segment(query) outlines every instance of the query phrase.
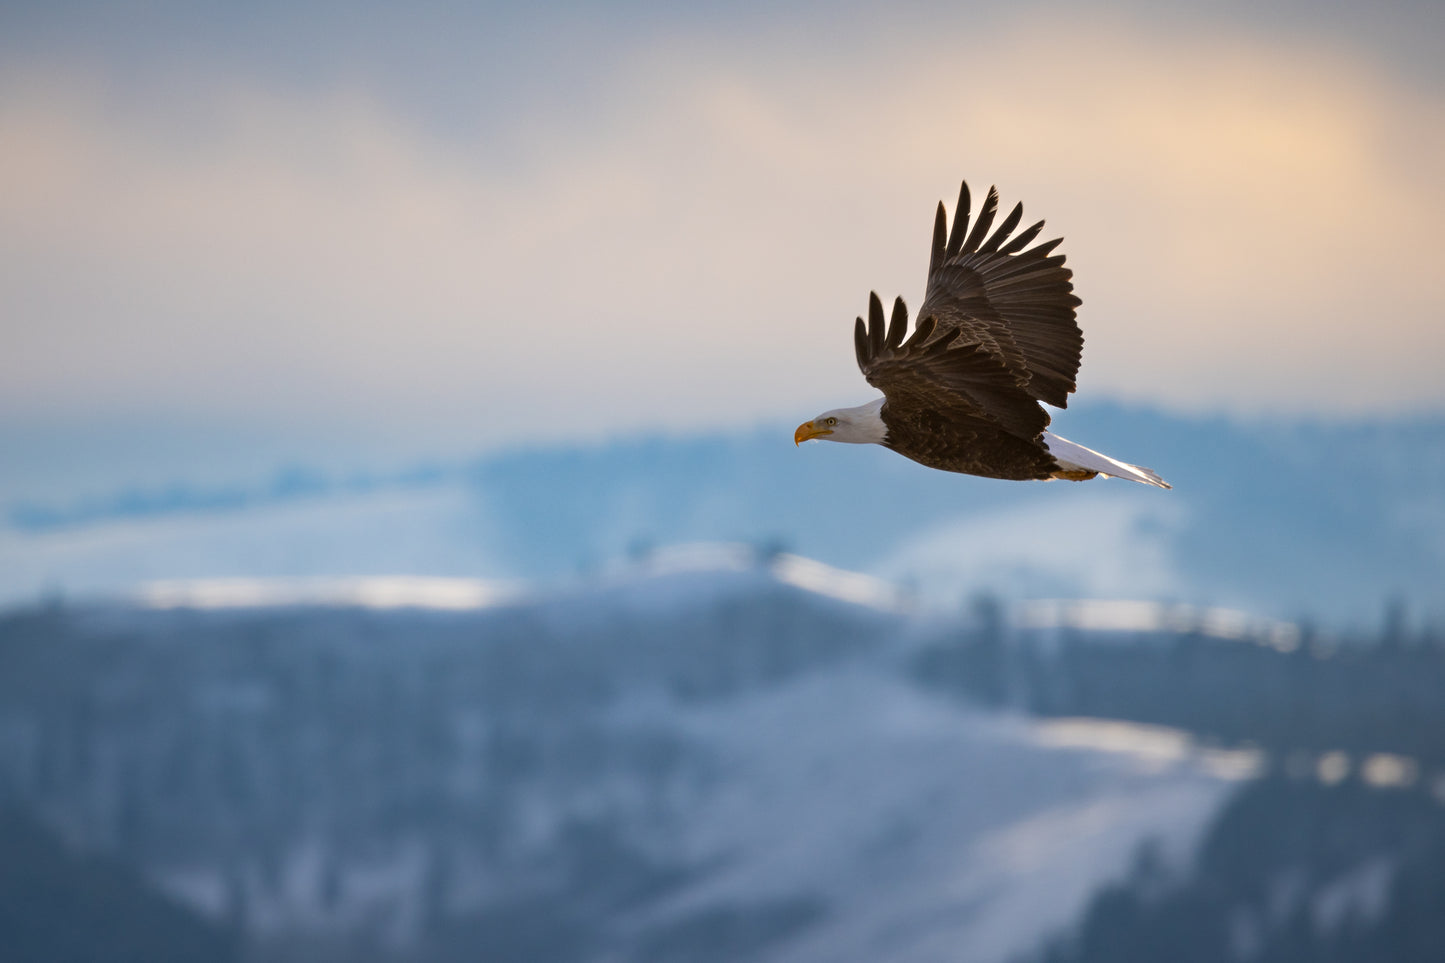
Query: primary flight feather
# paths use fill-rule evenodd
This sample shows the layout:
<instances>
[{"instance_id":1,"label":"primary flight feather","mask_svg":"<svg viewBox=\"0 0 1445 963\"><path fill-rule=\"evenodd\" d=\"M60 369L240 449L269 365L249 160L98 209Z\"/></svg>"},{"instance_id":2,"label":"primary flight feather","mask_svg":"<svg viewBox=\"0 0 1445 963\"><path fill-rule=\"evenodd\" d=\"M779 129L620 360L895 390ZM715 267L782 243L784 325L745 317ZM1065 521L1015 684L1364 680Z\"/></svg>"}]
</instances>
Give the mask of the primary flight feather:
<instances>
[{"instance_id":1,"label":"primary flight feather","mask_svg":"<svg viewBox=\"0 0 1445 963\"><path fill-rule=\"evenodd\" d=\"M865 405L828 411L797 428L795 442L813 439L880 444L931 468L989 477L1018 480L1061 478L1080 482L1101 475L1170 488L1153 470L1118 461L1046 431L1051 419L1041 402L1063 408L1075 388L1084 338L1074 316L1078 304L1064 256L1052 254L1062 238L1028 247L1044 226L1041 221L1013 235L1023 216L1021 203L993 230L998 208L998 192L991 188L970 229L970 193L963 183L951 232L942 202L936 213L925 297L912 335L908 334L908 311L901 297L896 299L887 324L879 295L871 294L867 324L859 316L854 333L857 360L864 377L884 395Z\"/></svg>"}]
</instances>

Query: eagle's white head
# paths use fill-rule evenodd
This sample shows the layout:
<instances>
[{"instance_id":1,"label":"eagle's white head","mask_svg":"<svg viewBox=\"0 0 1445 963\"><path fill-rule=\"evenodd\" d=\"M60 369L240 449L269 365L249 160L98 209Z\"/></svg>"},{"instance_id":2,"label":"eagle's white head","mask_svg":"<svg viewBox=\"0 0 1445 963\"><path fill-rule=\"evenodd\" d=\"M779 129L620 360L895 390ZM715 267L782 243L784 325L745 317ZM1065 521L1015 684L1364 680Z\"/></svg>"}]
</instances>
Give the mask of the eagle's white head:
<instances>
[{"instance_id":1,"label":"eagle's white head","mask_svg":"<svg viewBox=\"0 0 1445 963\"><path fill-rule=\"evenodd\" d=\"M883 444L887 436L887 429L881 417L880 412L885 399L881 397L863 406L830 410L799 426L795 432L795 445L814 438L838 442Z\"/></svg>"}]
</instances>

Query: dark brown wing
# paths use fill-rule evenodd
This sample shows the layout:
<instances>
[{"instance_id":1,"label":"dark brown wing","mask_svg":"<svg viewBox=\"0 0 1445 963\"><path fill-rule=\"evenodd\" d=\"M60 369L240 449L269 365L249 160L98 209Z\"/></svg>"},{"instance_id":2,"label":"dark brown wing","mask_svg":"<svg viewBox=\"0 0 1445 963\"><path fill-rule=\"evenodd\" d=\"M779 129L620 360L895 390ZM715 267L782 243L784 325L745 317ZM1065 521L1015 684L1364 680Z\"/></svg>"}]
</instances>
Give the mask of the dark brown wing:
<instances>
[{"instance_id":1,"label":"dark brown wing","mask_svg":"<svg viewBox=\"0 0 1445 963\"><path fill-rule=\"evenodd\" d=\"M951 233L947 231L945 207L940 202L936 216L925 299L918 315L920 325L931 317L937 324L935 336L977 346L1006 367L1031 398L1065 408L1068 394L1075 390L1084 339L1075 319L1075 309L1081 302L1072 292L1071 271L1064 267L1065 256L1050 254L1063 239L1055 239L1024 250L1042 229L1042 221L1011 237L1022 216L1022 206L1017 204L996 230L989 234L998 209L998 192L991 188L970 232L970 190L963 183Z\"/></svg>"},{"instance_id":2,"label":"dark brown wing","mask_svg":"<svg viewBox=\"0 0 1445 963\"><path fill-rule=\"evenodd\" d=\"M858 317L855 328L855 345L859 366L869 383L883 392L885 420L906 418L915 423L945 421L962 426L970 424L993 431L1000 430L1027 442L1036 439L1049 423L1049 415L1019 383L1015 375L994 353L977 343L969 343L961 330L936 336L938 325L933 317L922 319L906 342L907 310L901 298L895 301L891 322L885 331L882 304L876 293L870 295L869 324Z\"/></svg>"}]
</instances>

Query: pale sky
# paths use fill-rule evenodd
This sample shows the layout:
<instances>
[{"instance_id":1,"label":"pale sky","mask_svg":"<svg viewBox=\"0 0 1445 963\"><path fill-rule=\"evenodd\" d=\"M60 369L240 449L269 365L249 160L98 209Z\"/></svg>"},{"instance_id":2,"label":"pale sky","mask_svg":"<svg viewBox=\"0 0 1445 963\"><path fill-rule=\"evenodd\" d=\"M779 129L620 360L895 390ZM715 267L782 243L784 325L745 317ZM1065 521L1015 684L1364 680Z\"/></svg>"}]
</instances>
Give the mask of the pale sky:
<instances>
[{"instance_id":1,"label":"pale sky","mask_svg":"<svg viewBox=\"0 0 1445 963\"><path fill-rule=\"evenodd\" d=\"M656 430L712 430L797 418L873 396L852 362L851 325L872 290L920 304L933 209L968 177L977 198L991 184L1066 241L1086 342L1078 398L1155 404L1176 411L1366 417L1445 407L1445 280L1439 240L1445 205L1445 83L1436 53L1445 39L1437 3L1343 11L1302 4L1252 10L1122 3L847 8L803 5L676 13L639 4L521 12L335 5L206 13L160 3L138 17L110 7L6 6L0 26L0 424L180 423L394 438L450 449Z\"/></svg>"}]
</instances>

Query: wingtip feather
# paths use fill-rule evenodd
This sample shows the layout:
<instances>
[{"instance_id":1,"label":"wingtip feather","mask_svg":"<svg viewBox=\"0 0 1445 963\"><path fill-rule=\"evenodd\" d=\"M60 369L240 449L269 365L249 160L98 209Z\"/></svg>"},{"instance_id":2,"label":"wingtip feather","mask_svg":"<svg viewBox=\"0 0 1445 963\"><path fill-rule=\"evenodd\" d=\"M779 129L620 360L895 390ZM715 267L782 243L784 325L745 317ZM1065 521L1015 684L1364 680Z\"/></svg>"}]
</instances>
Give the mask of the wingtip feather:
<instances>
[{"instance_id":1,"label":"wingtip feather","mask_svg":"<svg viewBox=\"0 0 1445 963\"><path fill-rule=\"evenodd\" d=\"M884 351L885 344L884 312L880 297L876 292L870 292L868 330L870 356L875 358Z\"/></svg>"},{"instance_id":2,"label":"wingtip feather","mask_svg":"<svg viewBox=\"0 0 1445 963\"><path fill-rule=\"evenodd\" d=\"M980 248L980 252L992 252L997 251L1002 243L1007 240L1010 234L1017 226L1021 219L1023 209L1021 202L1016 204L1001 224Z\"/></svg>"},{"instance_id":3,"label":"wingtip feather","mask_svg":"<svg viewBox=\"0 0 1445 963\"><path fill-rule=\"evenodd\" d=\"M941 200L938 204L934 224L933 235L930 253L929 274L930 278L934 272L943 262L946 256L947 232L947 217L944 205Z\"/></svg>"},{"instance_id":4,"label":"wingtip feather","mask_svg":"<svg viewBox=\"0 0 1445 963\"><path fill-rule=\"evenodd\" d=\"M889 348L898 348L902 343L907 332L908 310L902 297L896 297L885 342Z\"/></svg>"},{"instance_id":5,"label":"wingtip feather","mask_svg":"<svg viewBox=\"0 0 1445 963\"><path fill-rule=\"evenodd\" d=\"M999 196L995 186L991 186L981 207L973 228L960 250L965 253L973 252L978 249L992 224L997 212Z\"/></svg>"},{"instance_id":6,"label":"wingtip feather","mask_svg":"<svg viewBox=\"0 0 1445 963\"><path fill-rule=\"evenodd\" d=\"M958 254L963 242L970 219L971 203L970 193L966 180L961 182L960 194L954 213L954 224L948 238L946 253L949 258ZM943 208L942 201L940 203L940 212Z\"/></svg>"}]
</instances>

